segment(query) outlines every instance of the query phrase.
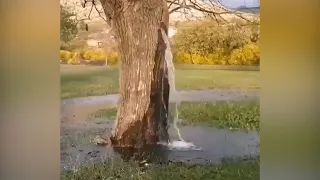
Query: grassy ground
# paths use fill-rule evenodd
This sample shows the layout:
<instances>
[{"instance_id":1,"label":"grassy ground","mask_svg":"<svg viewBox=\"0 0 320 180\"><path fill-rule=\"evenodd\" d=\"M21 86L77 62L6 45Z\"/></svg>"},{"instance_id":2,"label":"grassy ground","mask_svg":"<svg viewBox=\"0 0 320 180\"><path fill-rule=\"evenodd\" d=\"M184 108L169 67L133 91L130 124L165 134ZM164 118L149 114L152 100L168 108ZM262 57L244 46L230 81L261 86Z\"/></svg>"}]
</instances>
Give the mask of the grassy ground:
<instances>
[{"instance_id":1,"label":"grassy ground","mask_svg":"<svg viewBox=\"0 0 320 180\"><path fill-rule=\"evenodd\" d=\"M213 127L222 128L226 128L231 130L235 130L239 129L244 130L259 130L260 118L260 105L256 102L240 102L238 103L183 103L178 107L179 117L181 119L183 119L183 125L203 125ZM109 119L115 119L117 111L116 107L109 109L101 109L91 116L94 118L98 118L105 117ZM171 107L169 119L173 119L174 113L173 107L172 109Z\"/></svg>"},{"instance_id":2,"label":"grassy ground","mask_svg":"<svg viewBox=\"0 0 320 180\"><path fill-rule=\"evenodd\" d=\"M161 165L152 165L148 168L141 167L136 163L116 163L112 165L109 163L102 165L97 165L94 167L83 168L79 171L75 173L64 174L61 179L66 180L99 180L103 179L108 180L177 180L245 180L258 180L260 175L259 174L260 168L258 159L248 159L244 160L230 160L223 162L219 165L189 165L178 163L172 163Z\"/></svg>"},{"instance_id":3,"label":"grassy ground","mask_svg":"<svg viewBox=\"0 0 320 180\"><path fill-rule=\"evenodd\" d=\"M204 125L214 127L223 128L227 128L231 130L243 129L248 130L259 130L260 118L260 105L255 102L242 102L240 103L186 103L182 104L179 108L179 118L183 119L184 124L191 125Z\"/></svg>"},{"instance_id":4,"label":"grassy ground","mask_svg":"<svg viewBox=\"0 0 320 180\"><path fill-rule=\"evenodd\" d=\"M61 99L99 95L117 93L119 88L119 72L117 68L86 66L79 66L61 65ZM178 90L200 90L218 88L239 88L246 89L259 88L259 71L237 71L215 70L209 68L211 67L205 66L202 70L200 66L177 66L176 73L176 86Z\"/></svg>"}]
</instances>

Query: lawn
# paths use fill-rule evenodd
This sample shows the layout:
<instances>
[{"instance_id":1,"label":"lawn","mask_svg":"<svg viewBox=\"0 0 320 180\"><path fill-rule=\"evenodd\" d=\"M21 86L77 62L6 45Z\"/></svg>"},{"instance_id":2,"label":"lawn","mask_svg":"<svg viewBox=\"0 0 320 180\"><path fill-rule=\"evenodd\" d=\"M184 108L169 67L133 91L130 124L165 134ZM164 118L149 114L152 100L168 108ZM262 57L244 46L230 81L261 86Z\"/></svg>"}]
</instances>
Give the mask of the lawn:
<instances>
[{"instance_id":1,"label":"lawn","mask_svg":"<svg viewBox=\"0 0 320 180\"><path fill-rule=\"evenodd\" d=\"M219 103L184 103L179 106L178 110L179 114L179 118L184 119L183 124L188 125L203 125L211 127L222 128L232 130L246 130L250 131L255 130L259 130L260 120L260 104L257 102L238 102L230 103L223 102Z\"/></svg>"},{"instance_id":2,"label":"lawn","mask_svg":"<svg viewBox=\"0 0 320 180\"><path fill-rule=\"evenodd\" d=\"M183 119L182 125L202 125L204 126L220 128L232 130L246 130L250 131L255 130L259 130L260 120L260 106L258 102L236 102L232 103L182 103L178 108L179 115L179 119ZM100 119L104 117L113 121L116 117L117 110L115 107L110 109L102 109L97 111L96 113L92 114L90 118L98 118ZM174 108L170 108L170 114L169 119L173 119L174 113Z\"/></svg>"},{"instance_id":3,"label":"lawn","mask_svg":"<svg viewBox=\"0 0 320 180\"><path fill-rule=\"evenodd\" d=\"M119 72L117 67L88 66L83 66L61 65L60 77L61 83L61 99L99 95L118 93L119 89ZM238 88L245 89L260 88L259 71L245 71L217 70L208 66L177 66L175 73L176 73L176 86L178 90L201 90L219 88L229 89L230 88Z\"/></svg>"},{"instance_id":4,"label":"lawn","mask_svg":"<svg viewBox=\"0 0 320 180\"><path fill-rule=\"evenodd\" d=\"M93 167L89 167L83 168L74 173L72 172L65 174L63 174L61 179L66 180L99 180L103 179L108 180L179 180L247 180L258 180L260 176L260 169L259 160L250 158L251 159L245 159L227 160L218 165L188 165L181 163L156 164L146 168L139 166L139 163L132 162L130 163L118 162L112 163L106 163L102 165L96 165Z\"/></svg>"}]
</instances>

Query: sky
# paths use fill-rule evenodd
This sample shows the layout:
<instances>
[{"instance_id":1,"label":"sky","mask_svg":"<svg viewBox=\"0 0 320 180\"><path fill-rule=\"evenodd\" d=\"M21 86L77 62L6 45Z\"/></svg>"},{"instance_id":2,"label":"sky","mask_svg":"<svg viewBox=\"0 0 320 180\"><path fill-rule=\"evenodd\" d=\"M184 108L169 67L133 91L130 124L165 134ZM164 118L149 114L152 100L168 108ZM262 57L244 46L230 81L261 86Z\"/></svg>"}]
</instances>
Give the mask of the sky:
<instances>
[{"instance_id":1,"label":"sky","mask_svg":"<svg viewBox=\"0 0 320 180\"><path fill-rule=\"evenodd\" d=\"M261 1L257 0L220 0L220 1L223 5L228 7L235 8L241 6L253 7L257 7L260 6L259 2ZM216 0L212 0L214 1Z\"/></svg>"}]
</instances>

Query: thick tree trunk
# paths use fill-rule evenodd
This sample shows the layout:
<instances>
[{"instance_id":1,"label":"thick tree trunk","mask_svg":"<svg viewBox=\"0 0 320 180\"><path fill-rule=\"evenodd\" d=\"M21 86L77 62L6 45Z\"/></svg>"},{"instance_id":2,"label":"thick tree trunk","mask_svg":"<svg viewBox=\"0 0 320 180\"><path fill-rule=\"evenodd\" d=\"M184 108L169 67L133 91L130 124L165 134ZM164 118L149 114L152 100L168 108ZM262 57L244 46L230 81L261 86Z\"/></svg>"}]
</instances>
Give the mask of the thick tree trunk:
<instances>
[{"instance_id":1,"label":"thick tree trunk","mask_svg":"<svg viewBox=\"0 0 320 180\"><path fill-rule=\"evenodd\" d=\"M112 3L101 0L106 14L113 14L110 21L118 42L121 60L120 75L120 101L116 126L111 139L112 144L116 146L142 146L148 144L155 144L160 141L168 141L167 123L168 111L169 87L166 68L164 60L165 45L162 39L160 28L164 28L167 32L169 16L167 7L165 1L157 0L138 0L134 1L124 0L113 1Z\"/></svg>"}]
</instances>

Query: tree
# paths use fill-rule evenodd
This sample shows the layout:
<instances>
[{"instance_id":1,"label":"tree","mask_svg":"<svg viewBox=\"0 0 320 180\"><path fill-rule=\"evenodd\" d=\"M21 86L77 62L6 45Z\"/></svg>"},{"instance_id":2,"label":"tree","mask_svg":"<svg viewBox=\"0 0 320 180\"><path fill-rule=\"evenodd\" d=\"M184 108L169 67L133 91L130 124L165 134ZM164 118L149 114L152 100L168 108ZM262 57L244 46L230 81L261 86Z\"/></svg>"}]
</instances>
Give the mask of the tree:
<instances>
[{"instance_id":1,"label":"tree","mask_svg":"<svg viewBox=\"0 0 320 180\"><path fill-rule=\"evenodd\" d=\"M76 36L78 31L77 25L77 21L74 17L77 15L74 13L73 13L67 8L62 5L60 5L60 40L64 42L65 43L67 43L72 40Z\"/></svg>"},{"instance_id":2,"label":"tree","mask_svg":"<svg viewBox=\"0 0 320 180\"><path fill-rule=\"evenodd\" d=\"M109 23L115 35L121 59L120 76L120 103L116 128L111 139L112 144L118 146L141 146L149 144L154 144L160 141L168 141L167 123L168 110L168 99L169 91L168 80L165 76L165 68L164 56L165 46L161 36L160 28L163 28L167 33L169 17L168 10L165 1L155 0L139 0L135 1L125 0L100 0Z\"/></svg>"},{"instance_id":3,"label":"tree","mask_svg":"<svg viewBox=\"0 0 320 180\"><path fill-rule=\"evenodd\" d=\"M98 11L100 16L104 19L103 12L105 15L105 19L113 30L114 36L117 42L121 58L120 75L120 99L117 119L117 123L112 136L111 141L114 146L141 146L149 144L154 144L160 141L169 142L167 127L169 91L169 85L167 75L167 68L165 62L165 55L166 45L161 33L161 29L168 33L169 14L180 11L186 12L190 8L205 13L208 17L213 17L218 21L223 20L221 15L231 13L221 6L211 3L206 5L200 4L195 0L174 0L170 1L162 0L100 0L103 10L101 13L96 7L97 3L95 0L85 0L83 6L84 8L89 1L92 5L90 13L94 7ZM220 7L221 11L209 8L210 4L215 8ZM239 12L234 13L240 16Z\"/></svg>"}]
</instances>

